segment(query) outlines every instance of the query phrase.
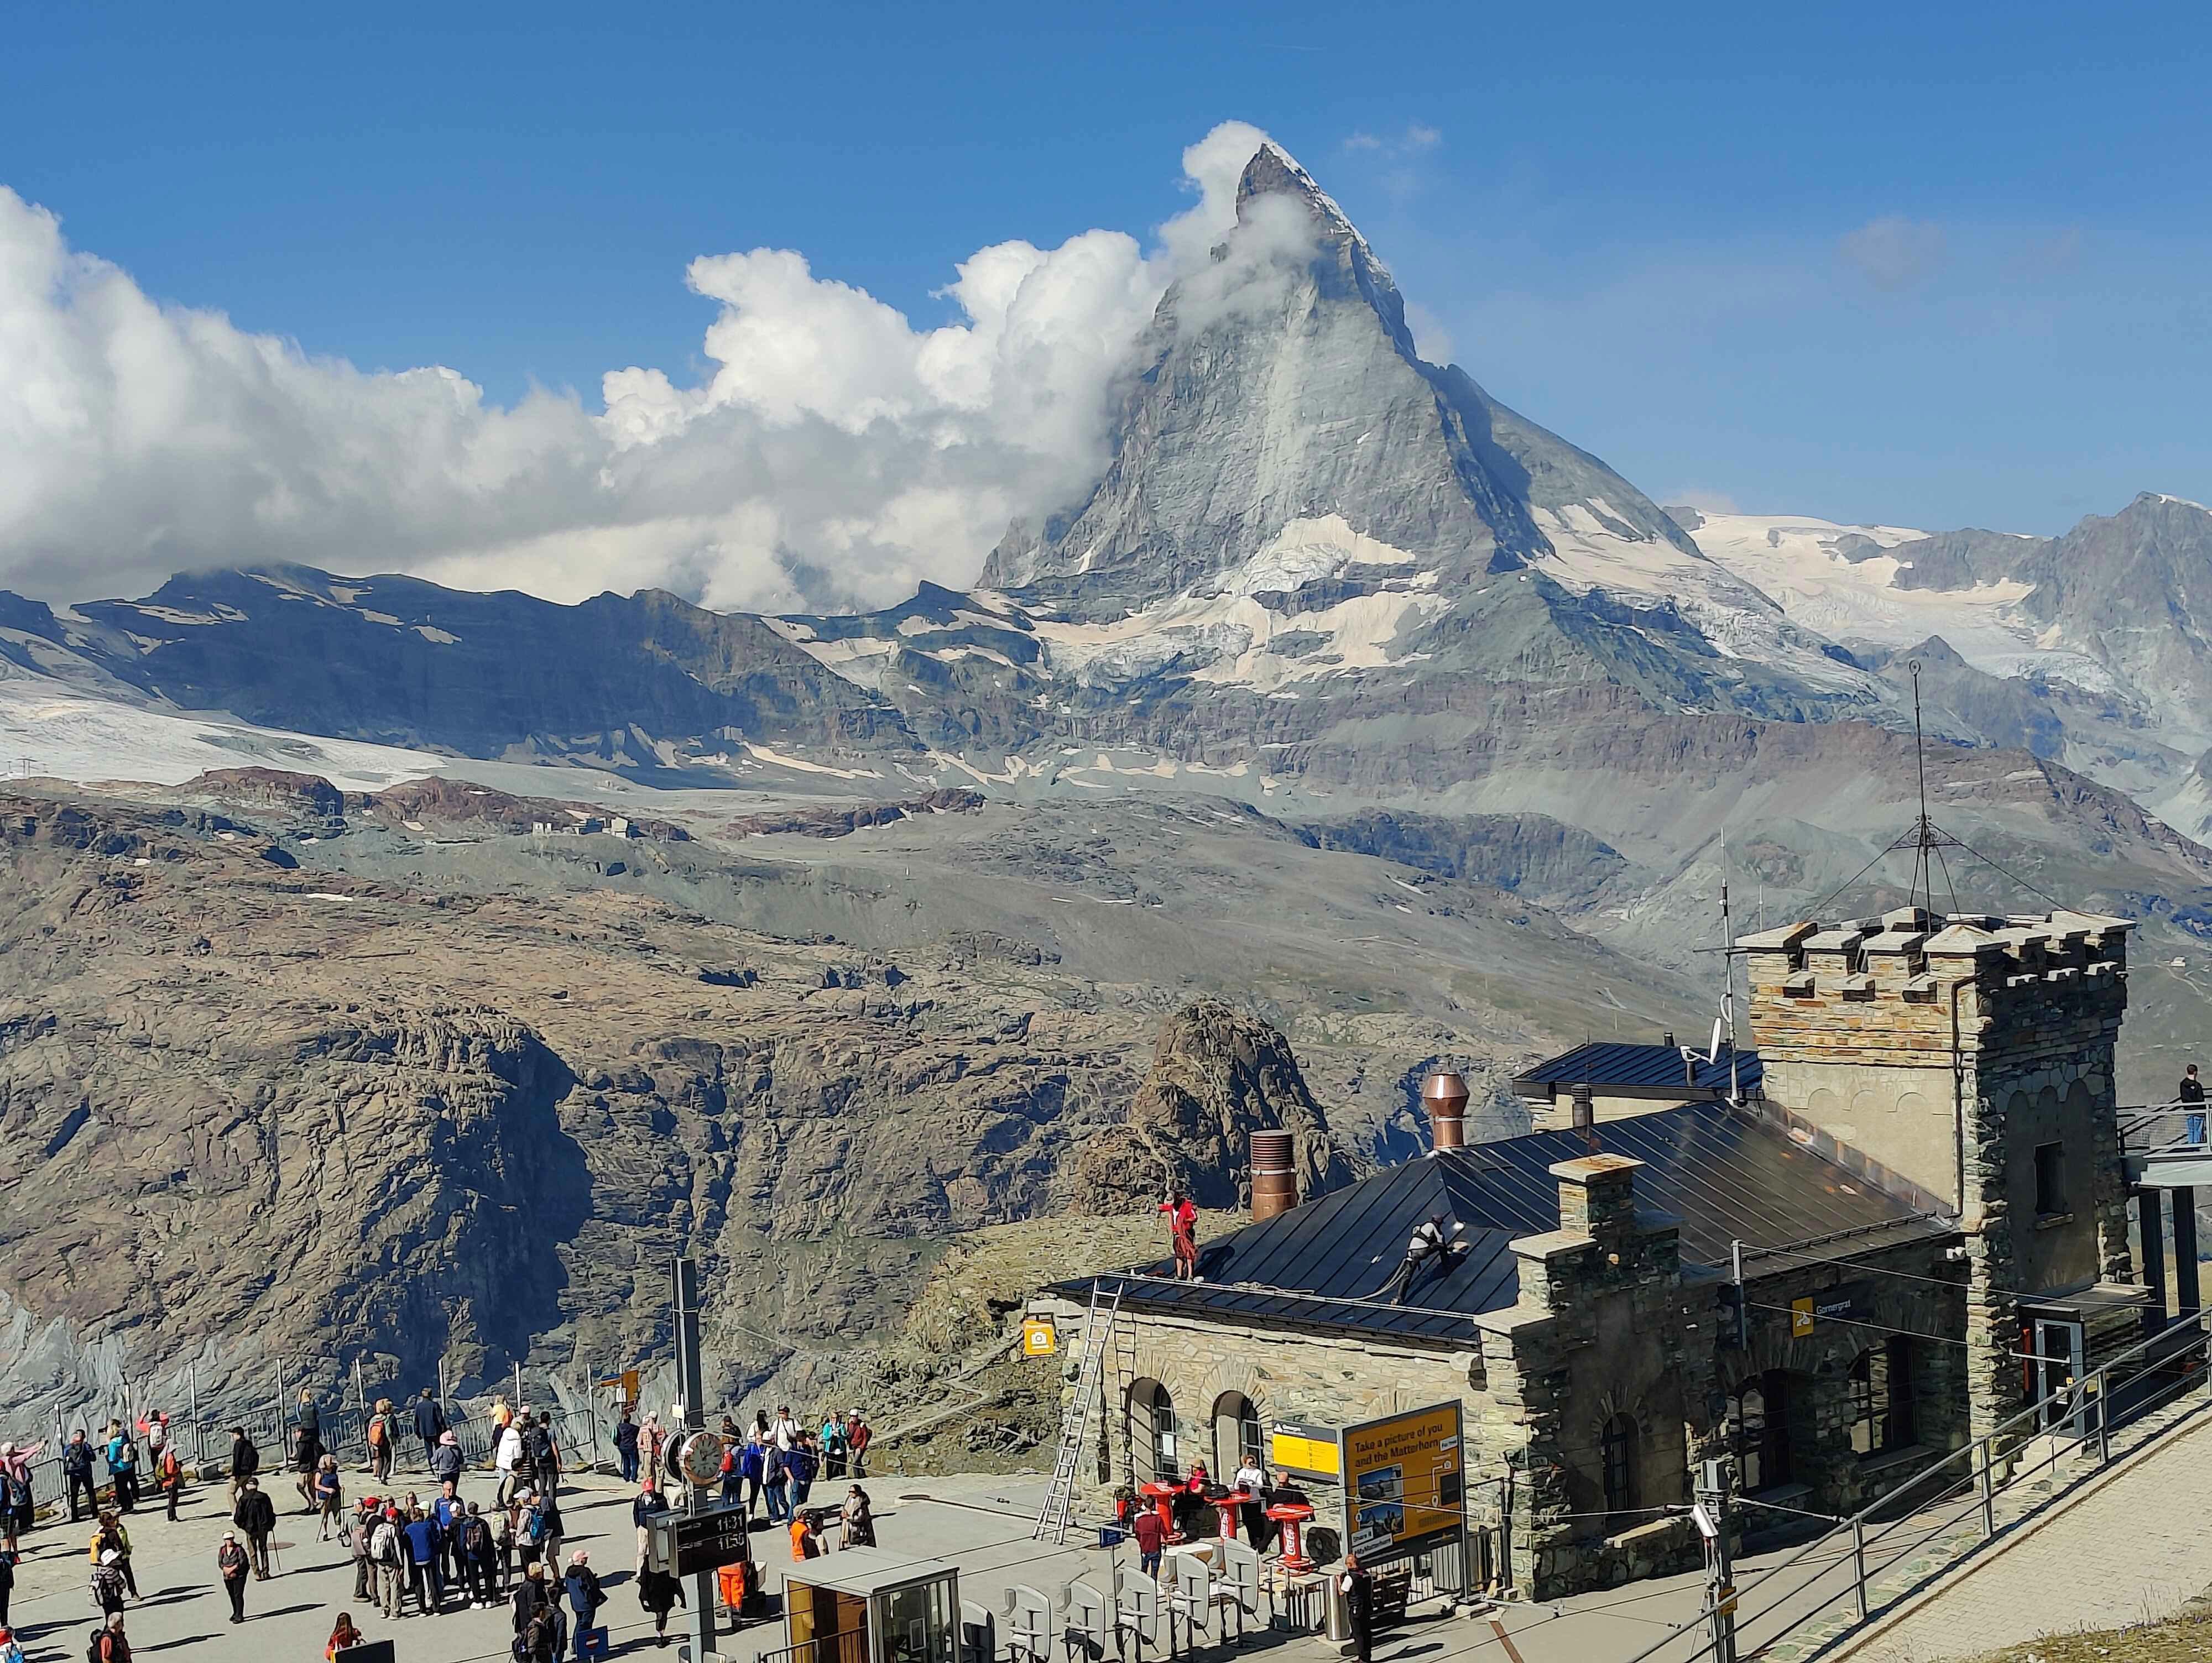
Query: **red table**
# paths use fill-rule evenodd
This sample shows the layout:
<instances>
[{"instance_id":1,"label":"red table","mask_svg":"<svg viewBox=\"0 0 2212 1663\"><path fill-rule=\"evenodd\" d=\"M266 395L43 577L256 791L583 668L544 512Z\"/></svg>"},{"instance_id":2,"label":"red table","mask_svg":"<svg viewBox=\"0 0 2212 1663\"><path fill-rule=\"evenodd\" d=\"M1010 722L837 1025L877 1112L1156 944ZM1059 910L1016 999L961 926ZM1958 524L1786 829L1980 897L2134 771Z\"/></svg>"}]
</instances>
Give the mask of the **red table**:
<instances>
[{"instance_id":1,"label":"red table","mask_svg":"<svg viewBox=\"0 0 2212 1663\"><path fill-rule=\"evenodd\" d=\"M1183 1491L1182 1484L1152 1481L1138 1486L1139 1494L1151 1502L1162 1525L1164 1539L1166 1542L1179 1544L1185 1539L1176 1527L1172 1502Z\"/></svg>"},{"instance_id":2,"label":"red table","mask_svg":"<svg viewBox=\"0 0 2212 1663\"><path fill-rule=\"evenodd\" d=\"M1211 1500L1211 1503L1219 1512L1221 1526L1220 1533L1224 1539L1237 1539L1242 1508L1255 1498L1249 1490L1239 1489Z\"/></svg>"},{"instance_id":3,"label":"red table","mask_svg":"<svg viewBox=\"0 0 2212 1663\"><path fill-rule=\"evenodd\" d=\"M1316 1510L1310 1504L1285 1502L1267 1508L1267 1516L1280 1525L1282 1546L1280 1562L1284 1568L1293 1572L1302 1572L1312 1569L1312 1563L1303 1552L1303 1526L1316 1517Z\"/></svg>"}]
</instances>

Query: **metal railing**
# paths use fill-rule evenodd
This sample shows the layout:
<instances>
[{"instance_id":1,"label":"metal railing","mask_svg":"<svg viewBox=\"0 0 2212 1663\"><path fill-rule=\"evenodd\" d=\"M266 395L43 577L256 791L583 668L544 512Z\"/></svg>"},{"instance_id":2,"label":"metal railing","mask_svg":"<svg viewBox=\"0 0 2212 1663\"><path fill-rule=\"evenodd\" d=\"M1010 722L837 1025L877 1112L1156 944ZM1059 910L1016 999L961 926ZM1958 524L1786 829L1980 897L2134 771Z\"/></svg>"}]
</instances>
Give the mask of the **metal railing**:
<instances>
[{"instance_id":1,"label":"metal railing","mask_svg":"<svg viewBox=\"0 0 2212 1663\"><path fill-rule=\"evenodd\" d=\"M258 1448L263 1478L289 1471L297 1411L281 1412L273 1402L230 1412L172 1413L167 1436L191 1467L228 1465L233 1429L243 1429ZM574 1472L613 1459L613 1448L593 1410L549 1407L564 1472ZM136 1418L118 1409L83 1417L94 1452L93 1480L95 1496L112 1496L115 1473L106 1464L105 1429L112 1417L132 1426L138 1459L135 1471L142 1507L159 1504L153 1455L136 1430ZM366 1429L373 1411L356 1405L318 1406L319 1434L324 1450L338 1457L342 1466L367 1463L371 1456ZM67 1486L60 1457L69 1429L57 1423L44 1431L45 1449L29 1466L34 1508L67 1508ZM472 1466L489 1466L494 1450L489 1423L449 1402L446 1412L465 1459ZM410 1417L412 1400L393 1399L403 1428L397 1448L403 1455L416 1441ZM24 1445L40 1440L26 1435L15 1441Z\"/></svg>"},{"instance_id":2,"label":"metal railing","mask_svg":"<svg viewBox=\"0 0 2212 1663\"><path fill-rule=\"evenodd\" d=\"M2146 1154L2200 1146L2205 1139L2190 1138L2191 1119L2203 1119L2211 1105L2183 1103L2178 1100L2161 1103L2120 1107L2116 1112L2123 1150L2131 1154Z\"/></svg>"},{"instance_id":3,"label":"metal railing","mask_svg":"<svg viewBox=\"0 0 2212 1663\"><path fill-rule=\"evenodd\" d=\"M2067 1460L2094 1454L2094 1465L2069 1480L2051 1479L2051 1500L2106 1468L2113 1458L2113 1433L2212 1381L2212 1313L2185 1316L2022 1411L1974 1441L1935 1461L1879 1500L1741 1583L1735 1592L1734 1624L1724 1643L1711 1611L1675 1629L1627 1661L1687 1663L1712 1655L1721 1663L1761 1652L1850 1603L1854 1629L1898 1604L1998 1533L1996 1502ZM1876 1595L1876 1583L1920 1550L1965 1526L1979 1535L1956 1556L1887 1594ZM2147 1447L2168 1429L2151 1430L2135 1448Z\"/></svg>"}]
</instances>

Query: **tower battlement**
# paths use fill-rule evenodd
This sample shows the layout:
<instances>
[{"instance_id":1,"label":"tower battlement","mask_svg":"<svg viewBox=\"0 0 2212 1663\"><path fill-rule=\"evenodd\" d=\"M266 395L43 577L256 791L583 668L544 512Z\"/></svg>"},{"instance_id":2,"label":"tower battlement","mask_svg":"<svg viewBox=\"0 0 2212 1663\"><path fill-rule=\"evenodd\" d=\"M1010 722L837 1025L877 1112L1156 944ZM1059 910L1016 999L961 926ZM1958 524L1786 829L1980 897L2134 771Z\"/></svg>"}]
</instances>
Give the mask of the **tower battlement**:
<instances>
[{"instance_id":1,"label":"tower battlement","mask_svg":"<svg viewBox=\"0 0 2212 1663\"><path fill-rule=\"evenodd\" d=\"M2123 1013L2129 920L2062 910L2042 915L1942 914L1911 907L1870 919L1801 922L1739 938L1750 988L1752 1023L1769 1071L1778 1065L1854 1064L1923 1068L1954 1066L1961 1052L2001 1048L2021 1060L2043 1049L2063 1053L2110 1039Z\"/></svg>"}]
</instances>

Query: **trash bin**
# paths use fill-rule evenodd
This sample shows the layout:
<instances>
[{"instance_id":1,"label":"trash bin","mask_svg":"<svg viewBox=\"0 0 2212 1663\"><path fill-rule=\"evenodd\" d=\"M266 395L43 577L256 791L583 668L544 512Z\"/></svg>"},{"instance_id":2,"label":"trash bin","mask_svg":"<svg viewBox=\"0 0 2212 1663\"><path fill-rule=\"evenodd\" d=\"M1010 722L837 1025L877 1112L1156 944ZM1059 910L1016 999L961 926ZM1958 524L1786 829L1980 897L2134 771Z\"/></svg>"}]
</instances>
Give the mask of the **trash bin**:
<instances>
[{"instance_id":1,"label":"trash bin","mask_svg":"<svg viewBox=\"0 0 2212 1663\"><path fill-rule=\"evenodd\" d=\"M1340 1575L1332 1571L1325 1575L1322 1587L1325 1638L1333 1642L1348 1642L1353 1638L1348 1599L1342 1589Z\"/></svg>"}]
</instances>

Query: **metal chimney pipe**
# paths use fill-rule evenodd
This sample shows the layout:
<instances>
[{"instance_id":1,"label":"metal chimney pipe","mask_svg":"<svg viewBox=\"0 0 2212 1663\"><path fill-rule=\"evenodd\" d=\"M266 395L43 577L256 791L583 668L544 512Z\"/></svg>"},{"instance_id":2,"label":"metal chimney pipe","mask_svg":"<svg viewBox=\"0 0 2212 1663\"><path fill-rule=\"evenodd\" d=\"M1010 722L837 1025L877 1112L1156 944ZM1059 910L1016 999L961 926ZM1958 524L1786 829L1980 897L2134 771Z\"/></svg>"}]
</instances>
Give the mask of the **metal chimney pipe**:
<instances>
[{"instance_id":1,"label":"metal chimney pipe","mask_svg":"<svg viewBox=\"0 0 2212 1663\"><path fill-rule=\"evenodd\" d=\"M1465 1147L1465 1111L1470 1093L1462 1077L1455 1072L1439 1072L1430 1075L1425 1083L1421 1094L1423 1107L1430 1120L1433 1152Z\"/></svg>"},{"instance_id":2,"label":"metal chimney pipe","mask_svg":"<svg viewBox=\"0 0 2212 1663\"><path fill-rule=\"evenodd\" d=\"M1577 1129L1589 1129L1595 1125L1593 1088L1586 1083L1572 1085L1571 1091L1571 1125Z\"/></svg>"},{"instance_id":3,"label":"metal chimney pipe","mask_svg":"<svg viewBox=\"0 0 2212 1663\"><path fill-rule=\"evenodd\" d=\"M1298 1202L1293 1141L1291 1132L1277 1130L1254 1132L1250 1136L1250 1156L1252 1178L1251 1210L1255 1223L1271 1219L1293 1209Z\"/></svg>"}]
</instances>

